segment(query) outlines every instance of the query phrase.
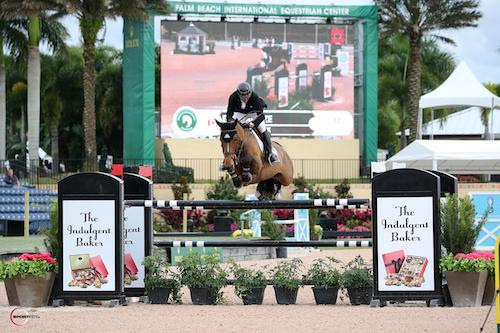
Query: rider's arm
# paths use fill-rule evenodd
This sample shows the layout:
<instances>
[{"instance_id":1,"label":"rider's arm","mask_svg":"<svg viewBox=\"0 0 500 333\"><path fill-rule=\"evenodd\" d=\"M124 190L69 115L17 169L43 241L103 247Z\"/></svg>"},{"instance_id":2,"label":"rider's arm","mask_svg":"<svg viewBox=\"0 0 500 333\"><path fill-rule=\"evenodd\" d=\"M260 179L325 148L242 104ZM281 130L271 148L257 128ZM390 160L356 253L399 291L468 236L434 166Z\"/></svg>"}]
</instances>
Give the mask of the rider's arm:
<instances>
[{"instance_id":1,"label":"rider's arm","mask_svg":"<svg viewBox=\"0 0 500 333\"><path fill-rule=\"evenodd\" d=\"M227 122L231 122L235 119L233 119L234 113L234 102L232 96L233 96L232 94L229 98L227 110L226 116L227 120Z\"/></svg>"}]
</instances>

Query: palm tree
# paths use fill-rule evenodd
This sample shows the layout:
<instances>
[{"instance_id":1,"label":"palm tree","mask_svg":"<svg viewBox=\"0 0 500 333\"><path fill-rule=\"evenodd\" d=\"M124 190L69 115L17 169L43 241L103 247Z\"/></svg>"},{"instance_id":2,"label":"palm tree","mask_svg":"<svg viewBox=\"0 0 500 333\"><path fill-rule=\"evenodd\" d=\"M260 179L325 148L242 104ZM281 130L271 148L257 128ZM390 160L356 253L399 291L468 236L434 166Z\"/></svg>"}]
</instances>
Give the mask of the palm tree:
<instances>
[{"instance_id":1,"label":"palm tree","mask_svg":"<svg viewBox=\"0 0 500 333\"><path fill-rule=\"evenodd\" d=\"M54 92L50 92L45 96L43 106L45 122L50 132L51 145L52 165L52 173L57 174L59 170L59 127L62 114L63 107L63 103L60 97Z\"/></svg>"},{"instance_id":2,"label":"palm tree","mask_svg":"<svg viewBox=\"0 0 500 333\"><path fill-rule=\"evenodd\" d=\"M83 41L84 71L83 77L84 97L83 124L84 129L85 151L85 156L87 163L87 167L96 168L96 156L97 152L96 135L95 94L96 78L95 60L96 58L96 44L98 32L103 28L106 18L115 19L120 16L129 19L143 19L149 16L148 10L154 10L160 13L166 13L168 9L166 1L162 0L66 0L60 2L66 4L66 8L68 12L73 14L78 18Z\"/></svg>"},{"instance_id":3,"label":"palm tree","mask_svg":"<svg viewBox=\"0 0 500 333\"><path fill-rule=\"evenodd\" d=\"M395 33L393 36L381 38L379 45L379 109L387 114L391 110L397 113L400 120L399 127L401 135L400 140L400 148L404 148L406 144L405 130L408 125L408 110L409 106L407 97L409 88L408 79L408 71L410 48L408 38ZM431 91L441 84L449 75L453 70L455 65L451 54L445 52L439 48L437 41L433 38L423 38L421 50L422 58L421 83L423 92ZM438 114L444 114L447 110L440 110Z\"/></svg>"},{"instance_id":4,"label":"palm tree","mask_svg":"<svg viewBox=\"0 0 500 333\"><path fill-rule=\"evenodd\" d=\"M0 19L0 161L6 160L6 73L4 60L5 56L3 52L5 45L10 51L11 55L18 56L22 54L27 42L25 35L19 31L23 21L17 20L6 20Z\"/></svg>"},{"instance_id":5,"label":"palm tree","mask_svg":"<svg viewBox=\"0 0 500 333\"><path fill-rule=\"evenodd\" d=\"M419 100L421 93L421 74L422 70L421 55L422 40L425 35L433 35L440 40L449 43L453 43L452 39L434 34L435 32L448 29L456 29L464 27L476 27L478 19L483 15L478 10L479 0L384 0L376 0L380 13L381 30L383 34L399 33L409 38L410 44L410 51L408 69L408 100L411 123L410 132L410 141L414 140L420 135L418 127L419 119Z\"/></svg>"},{"instance_id":6,"label":"palm tree","mask_svg":"<svg viewBox=\"0 0 500 333\"><path fill-rule=\"evenodd\" d=\"M67 36L67 32L63 25L55 20L61 15L62 5L55 0L27 0L23 1L11 0L3 0L0 4L0 10L2 17L9 19L16 18L27 18L27 24L25 28L28 36L27 69L28 95L28 104L27 108L28 116L28 150L32 161L38 161L38 153L40 130L40 58L39 45L41 40L45 38L51 48L56 50L64 45L64 40Z\"/></svg>"}]
</instances>

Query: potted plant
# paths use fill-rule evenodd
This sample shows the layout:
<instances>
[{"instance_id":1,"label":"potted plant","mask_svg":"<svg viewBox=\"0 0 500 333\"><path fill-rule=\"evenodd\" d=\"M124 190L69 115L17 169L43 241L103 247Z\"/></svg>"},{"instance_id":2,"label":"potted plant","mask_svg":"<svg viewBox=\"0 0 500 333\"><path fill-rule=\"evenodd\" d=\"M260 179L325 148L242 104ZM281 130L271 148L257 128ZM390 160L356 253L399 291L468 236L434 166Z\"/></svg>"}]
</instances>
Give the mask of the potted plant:
<instances>
[{"instance_id":1,"label":"potted plant","mask_svg":"<svg viewBox=\"0 0 500 333\"><path fill-rule=\"evenodd\" d=\"M236 295L242 299L244 305L258 304L262 304L265 289L267 285L267 281L262 270L247 268L242 267L236 263L232 263L231 270L233 274L235 291Z\"/></svg>"},{"instance_id":2,"label":"potted plant","mask_svg":"<svg viewBox=\"0 0 500 333\"><path fill-rule=\"evenodd\" d=\"M274 223L273 218L273 213L269 210L260 210L261 216L261 220L263 221L262 226L262 235L272 240L285 240L286 231L281 225ZM277 247L276 250L277 258L287 258L287 247Z\"/></svg>"},{"instance_id":3,"label":"potted plant","mask_svg":"<svg viewBox=\"0 0 500 333\"><path fill-rule=\"evenodd\" d=\"M487 273L482 273L474 270L479 266L467 262L455 263L453 260L453 254L469 254L473 252L476 241L489 213L488 210L484 212L482 218L476 224L476 213L474 205L470 197L458 198L457 194L447 195L445 204L441 206L442 244L445 249L445 254L450 254L451 256L442 258L441 263L441 267L444 277L443 291L447 299L451 299L452 304L458 306L472 306L476 304L475 300L458 299L462 292L461 282L467 279L466 285L476 290L470 290L469 293L483 293L478 289L483 289L482 285L486 275L486 283L490 282L486 290L494 289L494 283L493 279L487 280ZM458 303L454 304L453 299L455 298ZM457 265L464 265L464 267L456 266Z\"/></svg>"},{"instance_id":4,"label":"potted plant","mask_svg":"<svg viewBox=\"0 0 500 333\"><path fill-rule=\"evenodd\" d=\"M46 306L51 292L57 270L57 261L52 257L50 253L47 252L43 253L34 253L36 254L25 253L18 257L5 261L0 264L0 280L11 279L14 284L18 302L20 306L27 307L37 307Z\"/></svg>"},{"instance_id":5,"label":"potted plant","mask_svg":"<svg viewBox=\"0 0 500 333\"><path fill-rule=\"evenodd\" d=\"M180 275L181 283L185 285L190 289L191 299L193 304L202 305L210 305L220 303L223 299L223 294L220 290L227 285L227 280L228 273L220 266L217 254L208 255L204 255L195 252L191 252L186 256L182 260L178 265Z\"/></svg>"},{"instance_id":6,"label":"potted plant","mask_svg":"<svg viewBox=\"0 0 500 333\"><path fill-rule=\"evenodd\" d=\"M313 228L311 235L311 240L321 240L322 238L323 232L323 228L319 225L314 225Z\"/></svg>"},{"instance_id":7,"label":"potted plant","mask_svg":"<svg viewBox=\"0 0 500 333\"><path fill-rule=\"evenodd\" d=\"M295 304L299 287L303 285L301 277L301 271L303 264L301 260L297 258L293 258L292 260L282 261L277 264L271 271L271 279L275 293L276 299L278 304Z\"/></svg>"},{"instance_id":8,"label":"potted plant","mask_svg":"<svg viewBox=\"0 0 500 333\"><path fill-rule=\"evenodd\" d=\"M341 275L341 286L346 289L351 303L352 305L369 304L371 300L373 288L373 274L372 269L361 256L356 256L356 258L349 262L344 268L344 270Z\"/></svg>"},{"instance_id":9,"label":"potted plant","mask_svg":"<svg viewBox=\"0 0 500 333\"><path fill-rule=\"evenodd\" d=\"M340 273L334 266L334 264L340 262L332 257L327 257L327 260L320 258L315 260L306 274L305 278L308 283L313 285L312 289L315 297L316 304L336 304L337 297L340 284Z\"/></svg>"},{"instance_id":10,"label":"potted plant","mask_svg":"<svg viewBox=\"0 0 500 333\"><path fill-rule=\"evenodd\" d=\"M445 273L452 302L454 306L464 307L469 306L481 306L483 298L485 287L489 272L494 272L494 256L492 252L486 251L475 251L468 254L459 253L455 255L451 253L441 258L440 263L441 270Z\"/></svg>"},{"instance_id":11,"label":"potted plant","mask_svg":"<svg viewBox=\"0 0 500 333\"><path fill-rule=\"evenodd\" d=\"M145 283L145 287L150 303L155 304L167 304L171 294L173 303L180 303L180 283L177 275L169 271L169 265L165 256L159 252L156 252L151 255L144 258L143 263L146 273L144 281Z\"/></svg>"}]
</instances>

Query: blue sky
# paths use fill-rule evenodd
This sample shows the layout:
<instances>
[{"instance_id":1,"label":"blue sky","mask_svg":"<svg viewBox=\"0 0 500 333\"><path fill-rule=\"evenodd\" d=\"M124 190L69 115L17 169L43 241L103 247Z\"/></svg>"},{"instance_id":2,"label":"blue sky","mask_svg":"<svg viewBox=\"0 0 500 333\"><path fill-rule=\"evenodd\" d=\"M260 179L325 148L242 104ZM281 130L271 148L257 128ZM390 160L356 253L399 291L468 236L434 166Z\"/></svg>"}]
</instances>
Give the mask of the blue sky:
<instances>
[{"instance_id":1,"label":"blue sky","mask_svg":"<svg viewBox=\"0 0 500 333\"><path fill-rule=\"evenodd\" d=\"M456 42L456 46L446 45L442 46L452 54L457 63L463 60L468 64L472 71L478 78L483 83L487 82L500 83L500 1L496 0L482 0L480 3L480 10L484 13L477 28L469 28L452 31L446 31L441 34L452 38ZM122 34L123 24L123 20L119 19L115 21L109 20L106 23L106 29L99 34L100 38L104 37L104 43L115 47L121 49L123 48ZM81 45L81 37L79 32L78 21L72 17L66 17L62 21L70 34L69 45ZM155 17L155 40L158 44L160 40L160 17Z\"/></svg>"}]
</instances>

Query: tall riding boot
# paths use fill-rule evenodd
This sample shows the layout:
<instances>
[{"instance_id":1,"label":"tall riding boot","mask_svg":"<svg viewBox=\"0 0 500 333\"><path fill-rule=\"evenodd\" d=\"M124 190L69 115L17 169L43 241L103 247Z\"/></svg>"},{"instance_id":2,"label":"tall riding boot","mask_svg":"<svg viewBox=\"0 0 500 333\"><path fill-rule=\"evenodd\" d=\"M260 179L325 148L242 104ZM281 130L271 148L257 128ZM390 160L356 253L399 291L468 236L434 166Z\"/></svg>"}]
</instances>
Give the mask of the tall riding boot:
<instances>
[{"instance_id":1,"label":"tall riding boot","mask_svg":"<svg viewBox=\"0 0 500 333\"><path fill-rule=\"evenodd\" d=\"M272 148L272 144L271 139L270 132L266 130L262 134L263 141L266 158L271 164L278 163L280 162L276 154L273 153Z\"/></svg>"}]
</instances>

